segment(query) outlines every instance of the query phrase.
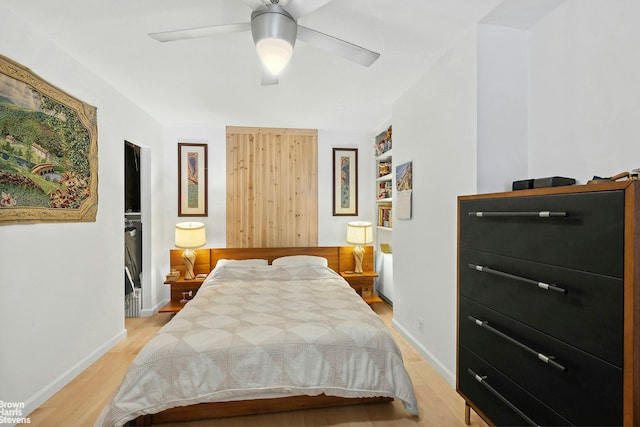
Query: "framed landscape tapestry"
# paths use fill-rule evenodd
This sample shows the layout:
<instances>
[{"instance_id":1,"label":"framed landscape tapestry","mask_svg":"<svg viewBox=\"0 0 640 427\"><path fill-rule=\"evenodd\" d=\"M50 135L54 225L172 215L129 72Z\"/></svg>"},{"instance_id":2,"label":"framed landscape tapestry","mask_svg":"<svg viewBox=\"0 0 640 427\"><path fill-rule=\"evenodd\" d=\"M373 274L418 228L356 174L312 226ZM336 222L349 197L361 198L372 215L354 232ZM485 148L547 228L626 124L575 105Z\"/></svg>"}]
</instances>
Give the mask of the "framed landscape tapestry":
<instances>
[{"instance_id":1,"label":"framed landscape tapestry","mask_svg":"<svg viewBox=\"0 0 640 427\"><path fill-rule=\"evenodd\" d=\"M178 143L178 216L208 216L207 180L208 171L207 168L207 144Z\"/></svg>"},{"instance_id":2,"label":"framed landscape tapestry","mask_svg":"<svg viewBox=\"0 0 640 427\"><path fill-rule=\"evenodd\" d=\"M98 160L96 108L77 99L48 83L25 67L1 55L0 57L0 225L46 222L95 222L98 205Z\"/></svg>"},{"instance_id":3,"label":"framed landscape tapestry","mask_svg":"<svg viewBox=\"0 0 640 427\"><path fill-rule=\"evenodd\" d=\"M333 216L358 216L358 183L357 179L358 173L358 148L333 148Z\"/></svg>"}]
</instances>

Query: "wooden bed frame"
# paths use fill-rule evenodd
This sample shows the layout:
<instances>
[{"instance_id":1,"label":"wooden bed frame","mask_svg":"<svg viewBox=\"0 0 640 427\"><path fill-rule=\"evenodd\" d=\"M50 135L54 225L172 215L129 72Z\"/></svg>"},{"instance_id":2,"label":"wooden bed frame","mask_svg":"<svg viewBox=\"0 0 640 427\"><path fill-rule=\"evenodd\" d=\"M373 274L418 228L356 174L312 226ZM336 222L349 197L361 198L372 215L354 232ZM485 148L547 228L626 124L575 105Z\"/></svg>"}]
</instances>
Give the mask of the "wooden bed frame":
<instances>
[{"instance_id":1,"label":"wooden bed frame","mask_svg":"<svg viewBox=\"0 0 640 427\"><path fill-rule=\"evenodd\" d=\"M127 425L141 426L235 416L259 414L303 409L332 407L368 403L390 402L394 399L386 397L362 398L341 398L322 394L317 396L295 396L279 398L207 403L171 408L158 413L141 416L131 421ZM275 258L294 255L305 255L320 256L327 259L329 267L338 273L342 271L354 270L353 247L332 246L330 247L263 248L217 248L196 250L197 259L194 268L194 274L207 273L212 270L219 259L266 259L271 263ZM185 270L182 260L182 250L170 250L170 265L172 269L179 270L184 276ZM373 246L364 246L365 252L363 263L363 270L373 270Z\"/></svg>"},{"instance_id":2,"label":"wooden bed frame","mask_svg":"<svg viewBox=\"0 0 640 427\"><path fill-rule=\"evenodd\" d=\"M354 269L353 246L326 246L322 247L300 247L252 248L218 248L196 249L196 261L194 267L194 274L208 273L214 268L219 259L267 259L270 264L276 258L284 256L303 255L321 256L327 259L329 267L338 273ZM170 268L180 271L182 278L186 272L182 259L183 250L173 248L170 252ZM363 270L368 271L374 270L373 251L373 246L363 246L365 253L362 264Z\"/></svg>"}]
</instances>

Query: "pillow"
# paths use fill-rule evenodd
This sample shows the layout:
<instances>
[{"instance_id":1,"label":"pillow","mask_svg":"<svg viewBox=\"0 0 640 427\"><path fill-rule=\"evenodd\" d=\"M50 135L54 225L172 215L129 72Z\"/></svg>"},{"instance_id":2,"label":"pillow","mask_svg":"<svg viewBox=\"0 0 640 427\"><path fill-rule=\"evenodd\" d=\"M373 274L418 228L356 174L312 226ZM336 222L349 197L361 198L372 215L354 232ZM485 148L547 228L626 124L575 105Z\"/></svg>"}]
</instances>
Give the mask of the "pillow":
<instances>
[{"instance_id":1,"label":"pillow","mask_svg":"<svg viewBox=\"0 0 640 427\"><path fill-rule=\"evenodd\" d=\"M257 266L268 265L268 261L265 259L243 259L239 260L223 259L219 259L216 264L216 267L221 267L226 265L239 266L245 266L250 267Z\"/></svg>"},{"instance_id":2,"label":"pillow","mask_svg":"<svg viewBox=\"0 0 640 427\"><path fill-rule=\"evenodd\" d=\"M296 255L294 256L286 256L274 259L272 262L272 265L277 265L281 266L288 265L318 265L326 267L328 266L328 262L326 258L318 256L300 255Z\"/></svg>"}]
</instances>

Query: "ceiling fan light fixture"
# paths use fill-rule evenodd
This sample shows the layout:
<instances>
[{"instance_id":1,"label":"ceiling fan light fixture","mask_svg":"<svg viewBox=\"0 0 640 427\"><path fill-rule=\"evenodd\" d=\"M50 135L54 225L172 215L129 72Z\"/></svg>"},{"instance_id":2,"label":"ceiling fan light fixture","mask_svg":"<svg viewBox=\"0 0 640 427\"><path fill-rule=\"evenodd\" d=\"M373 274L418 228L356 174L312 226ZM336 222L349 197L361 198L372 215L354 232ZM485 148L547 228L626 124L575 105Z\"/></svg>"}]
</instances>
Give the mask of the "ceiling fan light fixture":
<instances>
[{"instance_id":1,"label":"ceiling fan light fixture","mask_svg":"<svg viewBox=\"0 0 640 427\"><path fill-rule=\"evenodd\" d=\"M273 38L265 38L256 43L256 48L258 55L266 69L272 74L276 76L286 67L293 53L293 46L283 39Z\"/></svg>"},{"instance_id":2,"label":"ceiling fan light fixture","mask_svg":"<svg viewBox=\"0 0 640 427\"><path fill-rule=\"evenodd\" d=\"M251 23L251 31L258 55L266 69L276 77L288 63L292 55L297 35L297 24L294 18L285 10L276 4L272 4L252 12Z\"/></svg>"}]
</instances>

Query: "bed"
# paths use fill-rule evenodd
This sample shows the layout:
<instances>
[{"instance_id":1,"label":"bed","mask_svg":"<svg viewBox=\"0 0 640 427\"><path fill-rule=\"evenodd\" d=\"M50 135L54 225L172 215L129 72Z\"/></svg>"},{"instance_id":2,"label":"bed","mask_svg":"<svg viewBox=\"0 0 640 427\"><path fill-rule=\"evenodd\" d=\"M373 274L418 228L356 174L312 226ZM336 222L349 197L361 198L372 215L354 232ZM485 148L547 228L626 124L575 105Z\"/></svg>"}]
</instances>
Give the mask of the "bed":
<instances>
[{"instance_id":1,"label":"bed","mask_svg":"<svg viewBox=\"0 0 640 427\"><path fill-rule=\"evenodd\" d=\"M341 256L342 247L327 248L210 250L209 265L212 269L194 298L162 328L138 354L117 391L96 422L96 426L119 426L133 420L136 426L259 412L339 405L398 398L410 414L419 415L411 381L404 367L399 349L381 320L337 272L349 262L349 257Z\"/></svg>"}]
</instances>

